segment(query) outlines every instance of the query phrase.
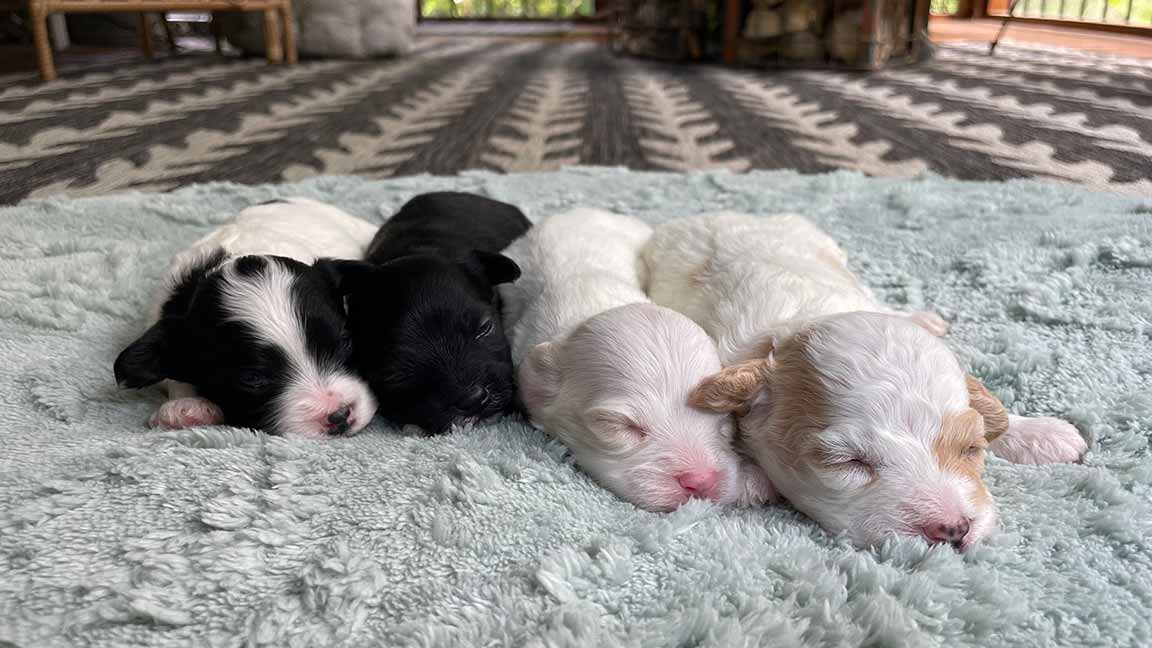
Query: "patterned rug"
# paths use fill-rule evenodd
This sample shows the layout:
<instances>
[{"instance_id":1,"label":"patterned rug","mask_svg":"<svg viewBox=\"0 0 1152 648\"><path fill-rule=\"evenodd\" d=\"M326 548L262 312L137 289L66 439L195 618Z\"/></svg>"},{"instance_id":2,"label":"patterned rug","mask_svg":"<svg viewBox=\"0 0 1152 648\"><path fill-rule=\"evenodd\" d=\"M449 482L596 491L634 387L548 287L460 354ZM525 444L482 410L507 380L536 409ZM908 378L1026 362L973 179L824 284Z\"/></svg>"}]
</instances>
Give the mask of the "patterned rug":
<instances>
[{"instance_id":1,"label":"patterned rug","mask_svg":"<svg viewBox=\"0 0 1152 648\"><path fill-rule=\"evenodd\" d=\"M612 56L601 44L582 42L427 38L413 56L387 61L313 61L290 67L269 67L261 61L189 57L90 70L55 83L0 78L0 204L53 194L88 195L135 189L161 191L212 179L259 184L323 174L352 174L374 177L421 173L448 174L476 168L500 171L550 170L574 164L623 166L636 169L792 169L809 173L845 168L879 176L912 176L928 170L959 179L1047 178L1132 194L1152 195L1152 63L1008 46L989 58L983 46L946 45L932 62L870 75L817 71L764 72L708 66L680 66Z\"/></svg>"}]
</instances>

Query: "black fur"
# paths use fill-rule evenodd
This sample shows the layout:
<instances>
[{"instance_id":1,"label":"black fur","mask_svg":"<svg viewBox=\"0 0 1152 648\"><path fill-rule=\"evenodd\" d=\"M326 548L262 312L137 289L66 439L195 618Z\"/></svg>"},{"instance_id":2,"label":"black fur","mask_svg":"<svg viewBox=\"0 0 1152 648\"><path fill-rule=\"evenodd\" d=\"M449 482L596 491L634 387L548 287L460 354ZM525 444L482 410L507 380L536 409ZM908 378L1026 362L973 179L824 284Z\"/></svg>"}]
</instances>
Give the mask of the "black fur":
<instances>
[{"instance_id":1,"label":"black fur","mask_svg":"<svg viewBox=\"0 0 1152 648\"><path fill-rule=\"evenodd\" d=\"M222 291L227 280L219 268L226 258L222 250L185 271L161 310L161 319L120 354L113 367L117 381L122 387L141 388L169 379L194 385L198 394L220 406L228 424L259 428L274 432L275 402L289 381L288 359L282 349L260 342L249 324L231 320L223 307ZM348 362L351 347L344 332L345 316L335 277L330 273L289 258L270 256L246 256L234 260L237 276L253 275L272 263L280 264L295 276L292 299L305 332L307 352L325 366L342 367Z\"/></svg>"},{"instance_id":2,"label":"black fur","mask_svg":"<svg viewBox=\"0 0 1152 648\"><path fill-rule=\"evenodd\" d=\"M366 262L328 261L326 267L338 276L347 298L350 333L354 341L353 364L375 393L381 415L398 425L415 424L430 433L443 433L457 420L490 418L512 411L515 391L509 345L502 328L498 293L493 287L519 278L519 267L499 253L532 225L517 207L476 195L442 192L420 195L408 202L380 229L369 248Z\"/></svg>"},{"instance_id":3,"label":"black fur","mask_svg":"<svg viewBox=\"0 0 1152 648\"><path fill-rule=\"evenodd\" d=\"M380 228L366 252L366 260L380 264L408 255L425 254L455 261L466 260L473 249L498 254L514 240L525 233L531 225L520 209L512 205L477 195L459 192L434 192L415 196Z\"/></svg>"}]
</instances>

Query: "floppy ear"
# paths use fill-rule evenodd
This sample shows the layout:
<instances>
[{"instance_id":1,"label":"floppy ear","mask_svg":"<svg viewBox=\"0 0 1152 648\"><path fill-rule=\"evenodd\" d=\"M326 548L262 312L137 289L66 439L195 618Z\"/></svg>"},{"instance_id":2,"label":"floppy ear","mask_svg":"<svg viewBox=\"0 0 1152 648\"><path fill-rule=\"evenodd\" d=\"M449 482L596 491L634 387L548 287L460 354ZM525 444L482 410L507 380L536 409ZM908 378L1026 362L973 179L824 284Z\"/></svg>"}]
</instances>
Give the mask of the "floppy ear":
<instances>
[{"instance_id":1,"label":"floppy ear","mask_svg":"<svg viewBox=\"0 0 1152 648\"><path fill-rule=\"evenodd\" d=\"M142 388L159 382L167 377L170 344L171 320L161 319L119 354L114 364L114 374L118 385L123 388Z\"/></svg>"},{"instance_id":2,"label":"floppy ear","mask_svg":"<svg viewBox=\"0 0 1152 648\"><path fill-rule=\"evenodd\" d=\"M494 286L500 284L512 282L520 277L521 271L518 265L511 259L501 254L487 252L473 249L466 264L472 269L480 273L488 280L489 284Z\"/></svg>"},{"instance_id":3,"label":"floppy ear","mask_svg":"<svg viewBox=\"0 0 1152 648\"><path fill-rule=\"evenodd\" d=\"M966 375L966 383L970 401L970 407L978 412L984 420L985 438L990 443L1008 430L1008 415L1003 405L999 399L988 391L986 387L977 379L970 375Z\"/></svg>"},{"instance_id":4,"label":"floppy ear","mask_svg":"<svg viewBox=\"0 0 1152 648\"><path fill-rule=\"evenodd\" d=\"M548 406L558 395L562 377L556 356L558 350L555 343L547 342L535 346L524 359L519 367L518 376L519 389L522 402L529 415Z\"/></svg>"},{"instance_id":5,"label":"floppy ear","mask_svg":"<svg viewBox=\"0 0 1152 648\"><path fill-rule=\"evenodd\" d=\"M358 290L369 284L369 280L377 274L378 266L364 261L324 258L315 261L312 268L333 285L340 294L346 295Z\"/></svg>"},{"instance_id":6,"label":"floppy ear","mask_svg":"<svg viewBox=\"0 0 1152 648\"><path fill-rule=\"evenodd\" d=\"M773 363L770 357L744 362L724 368L718 373L704 379L689 396L689 405L709 411L721 413L733 413L740 417L747 413L754 398L770 382Z\"/></svg>"}]
</instances>

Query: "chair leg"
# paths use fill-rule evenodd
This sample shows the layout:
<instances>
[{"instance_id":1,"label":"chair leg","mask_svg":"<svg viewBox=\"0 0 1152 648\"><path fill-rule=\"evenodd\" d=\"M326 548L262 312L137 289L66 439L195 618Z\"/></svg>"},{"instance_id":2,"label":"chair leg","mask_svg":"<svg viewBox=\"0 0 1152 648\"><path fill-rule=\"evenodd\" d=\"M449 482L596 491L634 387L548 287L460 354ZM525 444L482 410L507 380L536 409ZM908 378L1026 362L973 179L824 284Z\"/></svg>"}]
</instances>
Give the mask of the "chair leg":
<instances>
[{"instance_id":1,"label":"chair leg","mask_svg":"<svg viewBox=\"0 0 1152 648\"><path fill-rule=\"evenodd\" d=\"M282 63L283 57L282 44L283 40L280 28L278 13L276 9L266 9L264 12L264 32L266 52L266 56L269 63L275 64Z\"/></svg>"},{"instance_id":2,"label":"chair leg","mask_svg":"<svg viewBox=\"0 0 1152 648\"><path fill-rule=\"evenodd\" d=\"M221 19L221 12L212 12L210 25L211 33L214 39L215 53L218 56L223 54L222 42L223 36L223 29Z\"/></svg>"},{"instance_id":3,"label":"chair leg","mask_svg":"<svg viewBox=\"0 0 1152 648\"><path fill-rule=\"evenodd\" d=\"M1008 10L998 31L994 39L990 44L988 52L989 56L993 55L996 49L1007 29L1010 20L1012 19L1019 0L1011 0Z\"/></svg>"},{"instance_id":4,"label":"chair leg","mask_svg":"<svg viewBox=\"0 0 1152 648\"><path fill-rule=\"evenodd\" d=\"M294 19L290 0L285 0L281 8L281 27L283 31L283 41L285 62L289 64L295 64L298 59Z\"/></svg>"},{"instance_id":5,"label":"chair leg","mask_svg":"<svg viewBox=\"0 0 1152 648\"><path fill-rule=\"evenodd\" d=\"M149 59L154 58L155 52L152 38L150 14L146 12L140 12L138 19L138 36L141 49L145 57Z\"/></svg>"},{"instance_id":6,"label":"chair leg","mask_svg":"<svg viewBox=\"0 0 1152 648\"><path fill-rule=\"evenodd\" d=\"M171 27L171 23L167 19L166 11L159 14L161 23L169 48L170 53L174 55L178 53L178 51L176 39Z\"/></svg>"},{"instance_id":7,"label":"chair leg","mask_svg":"<svg viewBox=\"0 0 1152 648\"><path fill-rule=\"evenodd\" d=\"M50 40L47 21L48 17L44 0L33 0L30 5L30 18L32 23L34 40L38 65L41 76L44 81L51 81L57 79L57 73L54 63L52 45Z\"/></svg>"}]
</instances>

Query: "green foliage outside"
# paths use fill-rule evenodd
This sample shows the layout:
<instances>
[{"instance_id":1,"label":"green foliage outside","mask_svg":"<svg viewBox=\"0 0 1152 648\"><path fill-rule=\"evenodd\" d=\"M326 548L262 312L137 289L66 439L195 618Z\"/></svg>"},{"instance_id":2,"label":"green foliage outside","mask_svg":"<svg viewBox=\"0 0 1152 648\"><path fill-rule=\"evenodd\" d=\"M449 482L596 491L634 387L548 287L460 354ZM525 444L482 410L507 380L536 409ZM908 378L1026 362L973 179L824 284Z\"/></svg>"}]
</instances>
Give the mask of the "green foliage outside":
<instances>
[{"instance_id":1,"label":"green foliage outside","mask_svg":"<svg viewBox=\"0 0 1152 648\"><path fill-rule=\"evenodd\" d=\"M1078 19L1112 22L1124 22L1128 17L1129 5L1131 5L1131 20L1132 24L1152 25L1152 0L1020 0L1015 15L1034 17ZM931 9L934 14L953 14L959 9L960 0L932 0ZM1107 14L1103 13L1107 4Z\"/></svg>"},{"instance_id":2,"label":"green foliage outside","mask_svg":"<svg viewBox=\"0 0 1152 648\"><path fill-rule=\"evenodd\" d=\"M512 18L567 18L575 16L591 16L594 12L594 0L422 0L422 15L426 17L439 18L503 17Z\"/></svg>"},{"instance_id":3,"label":"green foliage outside","mask_svg":"<svg viewBox=\"0 0 1152 648\"><path fill-rule=\"evenodd\" d=\"M932 14L951 15L956 13L959 9L960 0L932 0L930 7Z\"/></svg>"},{"instance_id":4,"label":"green foliage outside","mask_svg":"<svg viewBox=\"0 0 1152 648\"><path fill-rule=\"evenodd\" d=\"M592 16L595 10L594 0L422 0L422 15L426 17L447 18L499 17L504 18L569 18L575 16ZM1078 19L1082 16L1085 20L1115 22L1124 22L1128 17L1129 4L1131 4L1131 22L1135 24L1152 25L1152 0L1021 0L1017 15L1039 17ZM931 0L932 13L943 14L953 14L958 10L961 0Z\"/></svg>"}]
</instances>

